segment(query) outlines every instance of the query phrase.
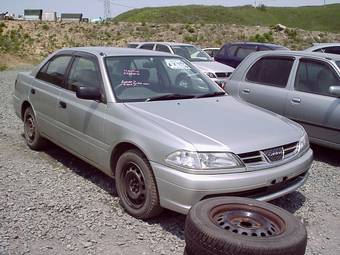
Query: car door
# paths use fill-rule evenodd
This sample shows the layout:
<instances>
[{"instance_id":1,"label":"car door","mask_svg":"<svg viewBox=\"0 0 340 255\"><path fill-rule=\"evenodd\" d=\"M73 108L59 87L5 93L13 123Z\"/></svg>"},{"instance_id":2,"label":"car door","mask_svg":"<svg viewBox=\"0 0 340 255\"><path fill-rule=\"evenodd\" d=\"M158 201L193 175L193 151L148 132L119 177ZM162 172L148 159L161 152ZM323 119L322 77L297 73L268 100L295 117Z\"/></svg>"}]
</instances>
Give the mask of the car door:
<instances>
[{"instance_id":1,"label":"car door","mask_svg":"<svg viewBox=\"0 0 340 255\"><path fill-rule=\"evenodd\" d=\"M73 56L69 55L56 55L43 66L39 71L36 76L34 84L30 91L30 101L34 109L39 127L40 132L44 135L55 141L59 140L58 119L56 115L56 110L58 107L58 99L60 92L64 89L63 87L65 75L67 68Z\"/></svg>"},{"instance_id":2,"label":"car door","mask_svg":"<svg viewBox=\"0 0 340 255\"><path fill-rule=\"evenodd\" d=\"M287 56L266 56L259 59L247 70L242 82L239 83L239 97L248 102L282 115L285 111L286 98L288 93L287 87L291 74L292 67L294 62L294 58Z\"/></svg>"},{"instance_id":3,"label":"car door","mask_svg":"<svg viewBox=\"0 0 340 255\"><path fill-rule=\"evenodd\" d=\"M340 99L334 96L329 91L330 86L340 86L340 81L339 76L332 66L328 63L324 61L307 58L301 58L296 72L293 90L290 91L287 100L287 117L288 117L302 124L313 141L323 141L327 143L340 145Z\"/></svg>"},{"instance_id":4,"label":"car door","mask_svg":"<svg viewBox=\"0 0 340 255\"><path fill-rule=\"evenodd\" d=\"M84 54L75 54L72 65L69 70L66 82L68 89L60 92L59 102L60 106L57 113L62 122L64 136L62 142L65 147L90 161L96 165L101 167L105 160L109 149L109 145L105 143L103 132L103 124L107 111L107 106L105 102L105 95L103 87L103 82L98 62L95 56ZM84 86L99 87L103 93L102 100L86 100L78 98L75 91L77 86Z\"/></svg>"}]
</instances>

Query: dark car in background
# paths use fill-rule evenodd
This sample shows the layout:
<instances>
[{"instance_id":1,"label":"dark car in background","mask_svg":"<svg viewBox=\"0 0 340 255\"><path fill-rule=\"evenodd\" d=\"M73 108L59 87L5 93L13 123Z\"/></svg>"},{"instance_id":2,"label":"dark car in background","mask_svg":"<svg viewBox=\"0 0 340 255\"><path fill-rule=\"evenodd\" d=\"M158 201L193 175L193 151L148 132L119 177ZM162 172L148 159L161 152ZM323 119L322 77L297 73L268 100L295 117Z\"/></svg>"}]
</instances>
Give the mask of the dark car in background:
<instances>
[{"instance_id":1,"label":"dark car in background","mask_svg":"<svg viewBox=\"0 0 340 255\"><path fill-rule=\"evenodd\" d=\"M215 60L216 61L226 65L231 66L235 68L241 63L241 61L251 53L259 51L283 50L290 50L284 46L266 43L243 42L238 42L236 43L227 43L222 46L220 50L214 58Z\"/></svg>"}]
</instances>

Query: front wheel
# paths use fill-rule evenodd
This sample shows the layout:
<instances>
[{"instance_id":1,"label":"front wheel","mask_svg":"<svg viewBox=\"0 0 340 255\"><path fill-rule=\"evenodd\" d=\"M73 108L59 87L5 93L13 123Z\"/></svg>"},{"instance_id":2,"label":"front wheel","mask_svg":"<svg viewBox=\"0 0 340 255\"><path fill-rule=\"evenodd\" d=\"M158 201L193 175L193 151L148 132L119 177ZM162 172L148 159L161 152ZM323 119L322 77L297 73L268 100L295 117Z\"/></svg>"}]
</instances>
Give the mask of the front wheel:
<instances>
[{"instance_id":1,"label":"front wheel","mask_svg":"<svg viewBox=\"0 0 340 255\"><path fill-rule=\"evenodd\" d=\"M148 219L156 216L160 214L162 210L160 206L158 193L156 184L151 167L147 159L139 150L133 149L122 154L118 160L115 172L115 180L117 192L119 196L121 205L128 213L136 218L143 219Z\"/></svg>"}]
</instances>

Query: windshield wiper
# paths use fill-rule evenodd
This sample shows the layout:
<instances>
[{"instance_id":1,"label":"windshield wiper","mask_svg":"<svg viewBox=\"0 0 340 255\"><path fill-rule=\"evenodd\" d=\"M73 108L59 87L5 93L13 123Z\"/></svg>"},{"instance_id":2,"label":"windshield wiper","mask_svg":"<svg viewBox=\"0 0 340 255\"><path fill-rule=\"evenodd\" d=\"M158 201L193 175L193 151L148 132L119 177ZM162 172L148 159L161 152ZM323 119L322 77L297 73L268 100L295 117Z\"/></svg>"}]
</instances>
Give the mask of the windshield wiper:
<instances>
[{"instance_id":1,"label":"windshield wiper","mask_svg":"<svg viewBox=\"0 0 340 255\"><path fill-rule=\"evenodd\" d=\"M209 93L196 96L196 98L200 98L211 97L221 96L226 94L225 92L219 91L217 92Z\"/></svg>"},{"instance_id":2,"label":"windshield wiper","mask_svg":"<svg viewBox=\"0 0 340 255\"><path fill-rule=\"evenodd\" d=\"M184 99L188 99L196 97L193 95L189 95L179 94L173 93L175 94L168 94L152 97L145 100L146 102L153 101L169 100Z\"/></svg>"}]
</instances>

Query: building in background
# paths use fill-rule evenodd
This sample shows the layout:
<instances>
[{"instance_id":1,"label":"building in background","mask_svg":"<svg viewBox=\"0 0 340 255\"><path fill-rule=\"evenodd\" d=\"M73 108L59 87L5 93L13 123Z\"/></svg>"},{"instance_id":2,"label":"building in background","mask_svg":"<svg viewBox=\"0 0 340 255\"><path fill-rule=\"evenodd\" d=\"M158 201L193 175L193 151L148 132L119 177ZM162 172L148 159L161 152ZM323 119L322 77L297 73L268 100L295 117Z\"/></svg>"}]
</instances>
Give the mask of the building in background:
<instances>
[{"instance_id":1,"label":"building in background","mask_svg":"<svg viewBox=\"0 0 340 255\"><path fill-rule=\"evenodd\" d=\"M42 15L43 11L42 9L25 9L24 12L24 19L27 20L36 21L40 21L42 19Z\"/></svg>"},{"instance_id":2,"label":"building in background","mask_svg":"<svg viewBox=\"0 0 340 255\"><path fill-rule=\"evenodd\" d=\"M82 18L83 14L81 13L62 13L61 16L61 21L64 22L81 22L82 20Z\"/></svg>"},{"instance_id":3,"label":"building in background","mask_svg":"<svg viewBox=\"0 0 340 255\"><path fill-rule=\"evenodd\" d=\"M57 13L55 12L43 12L42 15L42 21L52 21L56 22L57 20Z\"/></svg>"}]
</instances>

